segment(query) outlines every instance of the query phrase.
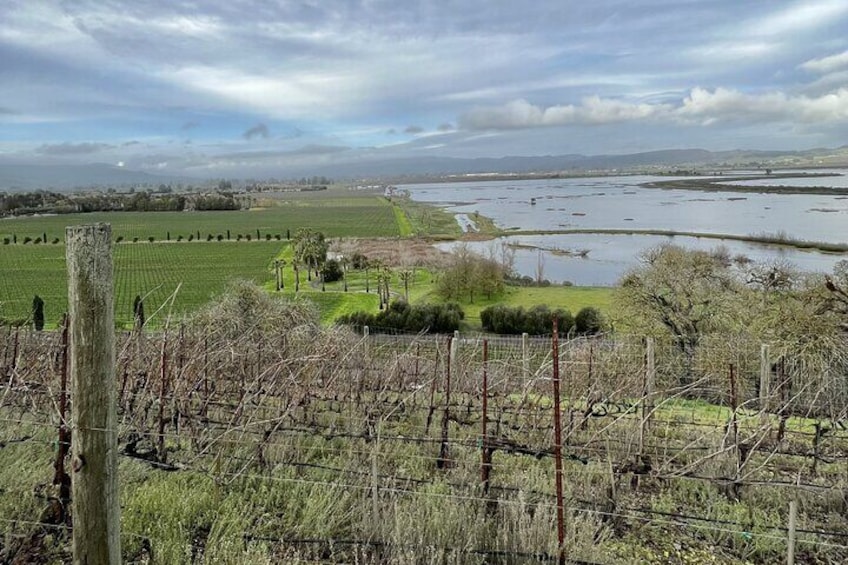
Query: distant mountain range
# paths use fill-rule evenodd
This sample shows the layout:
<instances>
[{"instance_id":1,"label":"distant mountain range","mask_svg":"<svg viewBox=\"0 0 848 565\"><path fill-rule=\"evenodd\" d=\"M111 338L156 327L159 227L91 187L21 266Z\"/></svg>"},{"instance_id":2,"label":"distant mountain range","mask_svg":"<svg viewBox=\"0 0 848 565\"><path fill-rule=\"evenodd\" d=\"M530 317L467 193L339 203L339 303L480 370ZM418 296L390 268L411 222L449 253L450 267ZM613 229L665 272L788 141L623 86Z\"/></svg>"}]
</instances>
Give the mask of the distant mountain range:
<instances>
[{"instance_id":1,"label":"distant mountain range","mask_svg":"<svg viewBox=\"0 0 848 565\"><path fill-rule=\"evenodd\" d=\"M433 156L392 158L374 157L332 162L319 166L296 166L262 171L270 177L287 178L320 175L341 180L362 179L379 179L392 182L433 179L466 175L554 173L575 174L599 172L658 172L673 169L696 169L703 170L742 167L831 167L848 166L848 145L835 149L814 149L802 151L771 151L741 150L716 152L700 149L665 150L617 155L601 155L509 156L498 158L458 158ZM163 183L204 183L203 179L160 175L104 164L68 165L37 165L0 162L0 190L27 190L42 189L65 190L74 188L143 185L157 185ZM345 154L355 154L354 149ZM248 173L244 177L256 176Z\"/></svg>"},{"instance_id":2,"label":"distant mountain range","mask_svg":"<svg viewBox=\"0 0 848 565\"><path fill-rule=\"evenodd\" d=\"M443 157L425 157L337 164L322 173L335 178L352 177L380 177L396 179L423 177L443 177L461 175L553 173L558 172L569 174L600 172L657 172L672 169L722 169L738 167L785 167L848 166L848 146L838 149L817 149L805 151L758 151L754 150L713 152L701 149L667 150L618 155L598 155L590 156L575 154L551 156L511 156L499 158L484 158L466 159Z\"/></svg>"},{"instance_id":3,"label":"distant mountain range","mask_svg":"<svg viewBox=\"0 0 848 565\"><path fill-rule=\"evenodd\" d=\"M0 190L25 191L40 189L61 191L77 188L102 188L137 185L157 185L162 183L185 182L185 177L161 176L107 164L59 165L13 164L0 162Z\"/></svg>"}]
</instances>

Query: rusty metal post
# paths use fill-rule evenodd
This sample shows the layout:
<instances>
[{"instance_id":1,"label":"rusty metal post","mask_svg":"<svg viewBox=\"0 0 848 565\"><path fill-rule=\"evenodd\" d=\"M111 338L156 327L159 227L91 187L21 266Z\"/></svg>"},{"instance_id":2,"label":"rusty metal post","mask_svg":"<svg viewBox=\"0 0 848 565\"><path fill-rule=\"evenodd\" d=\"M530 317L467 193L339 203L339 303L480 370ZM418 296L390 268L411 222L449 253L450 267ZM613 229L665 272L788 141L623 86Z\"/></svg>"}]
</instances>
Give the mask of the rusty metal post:
<instances>
[{"instance_id":1,"label":"rusty metal post","mask_svg":"<svg viewBox=\"0 0 848 565\"><path fill-rule=\"evenodd\" d=\"M565 563L564 512L563 489L562 454L561 404L560 387L558 328L557 318L553 318L552 347L553 372L554 432L555 482L557 506L557 532L559 547L559 561L561 565Z\"/></svg>"},{"instance_id":2,"label":"rusty metal post","mask_svg":"<svg viewBox=\"0 0 848 565\"><path fill-rule=\"evenodd\" d=\"M488 376L487 372L488 352L488 341L484 339L483 344L482 379L482 408L481 441L482 452L481 455L481 479L484 496L488 496L490 484L490 475L492 466L491 459L491 453L489 447L487 428L488 420Z\"/></svg>"}]
</instances>

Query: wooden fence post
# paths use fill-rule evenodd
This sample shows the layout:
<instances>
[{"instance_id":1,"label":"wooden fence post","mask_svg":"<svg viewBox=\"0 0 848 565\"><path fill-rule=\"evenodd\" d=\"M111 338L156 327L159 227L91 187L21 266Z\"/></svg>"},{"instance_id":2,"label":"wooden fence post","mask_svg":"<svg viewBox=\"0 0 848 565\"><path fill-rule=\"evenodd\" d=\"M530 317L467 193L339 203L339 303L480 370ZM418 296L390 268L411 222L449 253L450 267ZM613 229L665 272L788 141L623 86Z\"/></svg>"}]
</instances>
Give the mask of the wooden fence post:
<instances>
[{"instance_id":1,"label":"wooden fence post","mask_svg":"<svg viewBox=\"0 0 848 565\"><path fill-rule=\"evenodd\" d=\"M275 289L278 293L281 289L281 269L279 260L274 260L275 282Z\"/></svg>"},{"instance_id":2,"label":"wooden fence post","mask_svg":"<svg viewBox=\"0 0 848 565\"><path fill-rule=\"evenodd\" d=\"M787 565L794 565L795 561L796 524L797 518L797 501L795 500L790 501L788 532L787 555Z\"/></svg>"},{"instance_id":3,"label":"wooden fence post","mask_svg":"<svg viewBox=\"0 0 848 565\"><path fill-rule=\"evenodd\" d=\"M654 408L653 398L656 374L654 339L647 336L645 346L645 368L643 392L642 413L639 434L639 453L643 454L645 434L649 430Z\"/></svg>"},{"instance_id":4,"label":"wooden fence post","mask_svg":"<svg viewBox=\"0 0 848 565\"><path fill-rule=\"evenodd\" d=\"M459 350L460 334L459 330L455 330L454 333L453 338L450 344L450 357L449 357L451 366L450 371L456 381L459 373L458 368L458 356Z\"/></svg>"},{"instance_id":5,"label":"wooden fence post","mask_svg":"<svg viewBox=\"0 0 848 565\"><path fill-rule=\"evenodd\" d=\"M118 492L116 395L114 374L115 352L115 337L111 243L111 227L107 224L66 227L69 314L70 322L70 363L72 410L72 444L73 564L83 565L119 564L121 560L120 541L120 512Z\"/></svg>"},{"instance_id":6,"label":"wooden fence post","mask_svg":"<svg viewBox=\"0 0 848 565\"><path fill-rule=\"evenodd\" d=\"M771 374L769 346L762 343L760 357L760 376L759 399L759 407L762 412L762 419L764 423L768 421L768 412L770 408L770 394Z\"/></svg>"},{"instance_id":7,"label":"wooden fence post","mask_svg":"<svg viewBox=\"0 0 848 565\"><path fill-rule=\"evenodd\" d=\"M528 333L524 332L521 337L522 365L522 376L525 383L529 378L529 338Z\"/></svg>"},{"instance_id":8,"label":"wooden fence post","mask_svg":"<svg viewBox=\"0 0 848 565\"><path fill-rule=\"evenodd\" d=\"M451 381L451 374L455 361L456 343L458 340L458 330L453 337L448 338L448 355L446 367L444 410L442 420L440 452L437 461L437 468L442 469L446 469L450 466L449 455L449 431L450 409Z\"/></svg>"}]
</instances>

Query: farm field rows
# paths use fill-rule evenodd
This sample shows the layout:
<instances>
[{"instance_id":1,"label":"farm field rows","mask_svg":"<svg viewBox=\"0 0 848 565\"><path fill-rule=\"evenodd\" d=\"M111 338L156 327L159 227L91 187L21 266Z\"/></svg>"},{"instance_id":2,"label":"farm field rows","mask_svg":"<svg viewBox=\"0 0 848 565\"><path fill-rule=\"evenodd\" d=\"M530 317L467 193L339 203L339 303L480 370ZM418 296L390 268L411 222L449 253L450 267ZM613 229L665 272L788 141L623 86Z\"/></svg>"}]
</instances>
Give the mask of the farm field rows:
<instances>
[{"instance_id":1,"label":"farm field rows","mask_svg":"<svg viewBox=\"0 0 848 565\"><path fill-rule=\"evenodd\" d=\"M118 324L127 325L132 323L132 305L136 294L145 297L145 314L156 326L169 311L170 297L174 294L172 314L181 314L194 310L222 291L230 279L245 279L260 284L272 277L272 261L285 242L272 241L232 242L148 243L127 243L114 245L115 317ZM57 325L62 315L67 309L67 285L65 261L65 247L61 245L9 245L0 249L0 270L3 274L3 283L0 287L0 316L10 319L27 318L30 314L33 295L38 294L45 302L45 317L48 327ZM152 316L161 307L161 312Z\"/></svg>"},{"instance_id":2,"label":"farm field rows","mask_svg":"<svg viewBox=\"0 0 848 565\"><path fill-rule=\"evenodd\" d=\"M170 233L171 240L192 235L204 240L209 236L226 236L228 229L233 240L239 234L255 237L258 229L262 240L268 234L285 238L287 230L293 235L298 228L307 227L323 232L329 237L354 236L384 237L397 236L400 232L393 205L384 198L371 195L315 198L298 197L285 200L271 200L267 206L248 210L189 212L102 212L48 216L11 218L0 220L0 240L16 238L19 245L27 236L34 240L45 235L48 243L58 238L63 242L65 226L102 222L111 224L114 238L145 240L149 237L164 241Z\"/></svg>"}]
</instances>

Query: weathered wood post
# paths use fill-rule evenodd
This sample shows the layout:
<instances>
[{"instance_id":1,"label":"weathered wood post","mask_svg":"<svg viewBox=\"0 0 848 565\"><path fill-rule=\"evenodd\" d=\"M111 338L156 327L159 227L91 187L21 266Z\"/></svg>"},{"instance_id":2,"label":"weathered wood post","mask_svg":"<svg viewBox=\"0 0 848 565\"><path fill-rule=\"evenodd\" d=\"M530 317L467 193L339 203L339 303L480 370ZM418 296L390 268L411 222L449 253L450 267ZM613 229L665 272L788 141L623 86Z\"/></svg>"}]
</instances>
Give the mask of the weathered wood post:
<instances>
[{"instance_id":1,"label":"weathered wood post","mask_svg":"<svg viewBox=\"0 0 848 565\"><path fill-rule=\"evenodd\" d=\"M460 331L455 329L452 341L450 343L450 374L452 374L455 381L458 381L459 371L458 363L459 359Z\"/></svg>"},{"instance_id":2,"label":"weathered wood post","mask_svg":"<svg viewBox=\"0 0 848 565\"><path fill-rule=\"evenodd\" d=\"M639 453L643 454L645 436L649 429L654 409L653 398L656 374L654 339L648 336L645 341L645 367L642 408L642 415L639 433Z\"/></svg>"},{"instance_id":3,"label":"weathered wood post","mask_svg":"<svg viewBox=\"0 0 848 565\"><path fill-rule=\"evenodd\" d=\"M797 514L797 500L790 500L788 531L787 550L787 565L794 565L795 561L796 530Z\"/></svg>"},{"instance_id":4,"label":"weathered wood post","mask_svg":"<svg viewBox=\"0 0 848 565\"><path fill-rule=\"evenodd\" d=\"M119 564L121 560L120 541L120 513L118 493L116 395L114 373L115 360L113 286L110 224L66 227L69 314L70 322L70 363L72 410L72 445L73 563L81 565Z\"/></svg>"},{"instance_id":5,"label":"weathered wood post","mask_svg":"<svg viewBox=\"0 0 848 565\"><path fill-rule=\"evenodd\" d=\"M448 338L448 345L447 343L448 356L446 366L444 409L442 420L440 452L437 461L437 468L442 469L447 469L450 463L449 458L449 431L450 409L451 379L451 374L455 363L456 343L458 340L458 330L453 336Z\"/></svg>"},{"instance_id":6,"label":"weathered wood post","mask_svg":"<svg viewBox=\"0 0 848 565\"><path fill-rule=\"evenodd\" d=\"M275 281L275 289L278 293L281 289L281 280L280 263L279 259L274 261Z\"/></svg>"},{"instance_id":7,"label":"weathered wood post","mask_svg":"<svg viewBox=\"0 0 848 565\"><path fill-rule=\"evenodd\" d=\"M528 333L524 332L521 337L522 368L522 377L525 382L530 379L529 370L529 350L528 352L529 344L529 338Z\"/></svg>"},{"instance_id":8,"label":"weathered wood post","mask_svg":"<svg viewBox=\"0 0 848 565\"><path fill-rule=\"evenodd\" d=\"M759 408L761 411L761 419L764 424L768 422L768 412L770 409L770 390L771 378L770 355L769 346L762 343L760 357L760 376L759 399Z\"/></svg>"}]
</instances>

